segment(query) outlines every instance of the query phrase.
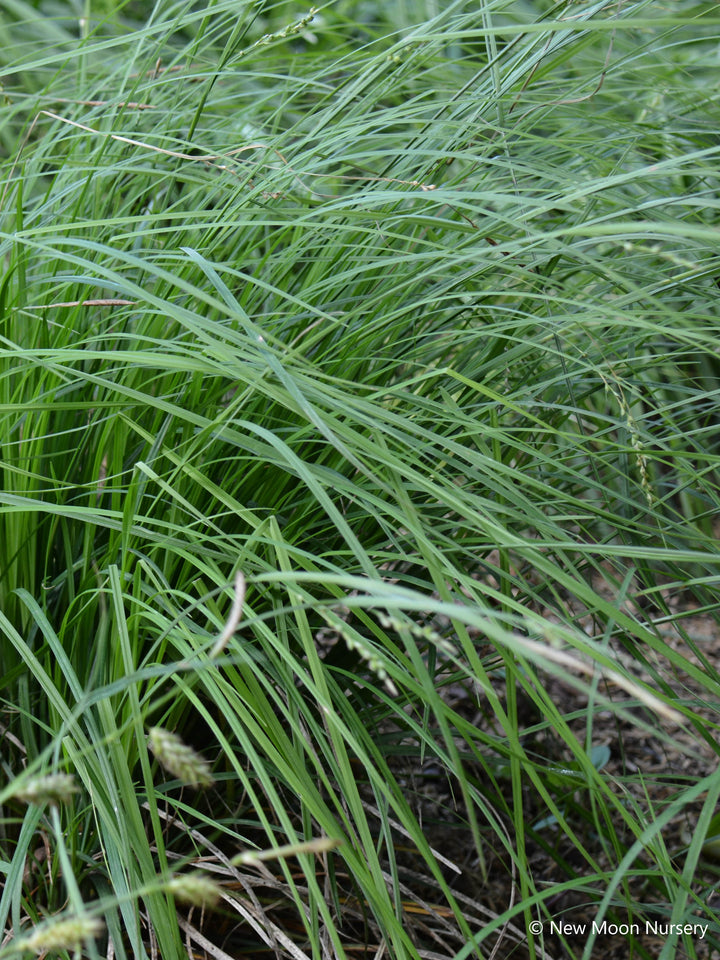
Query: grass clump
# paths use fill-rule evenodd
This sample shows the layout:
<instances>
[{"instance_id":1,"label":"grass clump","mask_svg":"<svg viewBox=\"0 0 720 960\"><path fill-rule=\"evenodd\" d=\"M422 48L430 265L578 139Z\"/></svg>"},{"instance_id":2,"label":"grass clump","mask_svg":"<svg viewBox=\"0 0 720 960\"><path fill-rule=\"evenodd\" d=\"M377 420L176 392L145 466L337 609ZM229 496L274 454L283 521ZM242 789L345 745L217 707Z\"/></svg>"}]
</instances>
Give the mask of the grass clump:
<instances>
[{"instance_id":1,"label":"grass clump","mask_svg":"<svg viewBox=\"0 0 720 960\"><path fill-rule=\"evenodd\" d=\"M35 949L87 956L275 955L301 957L607 956L589 920L628 926L634 956L708 956L718 934L692 938L682 924L712 922L717 771L718 389L717 100L710 82L719 23L713 8L682 2L359 4L338 0L315 11L284 4L167 4L153 6L0 4L4 92L0 315L0 670L3 704L2 958ZM550 926L565 916L587 929L573 939ZM661 920L674 926L659 948L647 925Z\"/></svg>"}]
</instances>

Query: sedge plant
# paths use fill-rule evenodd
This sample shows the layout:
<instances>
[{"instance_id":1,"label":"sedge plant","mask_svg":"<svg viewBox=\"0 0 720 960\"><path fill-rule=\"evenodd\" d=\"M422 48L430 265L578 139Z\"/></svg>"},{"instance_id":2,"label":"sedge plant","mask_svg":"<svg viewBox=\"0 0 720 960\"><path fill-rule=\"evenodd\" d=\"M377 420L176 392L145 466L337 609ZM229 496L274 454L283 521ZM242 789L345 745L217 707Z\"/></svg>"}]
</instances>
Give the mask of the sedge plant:
<instances>
[{"instance_id":1,"label":"sedge plant","mask_svg":"<svg viewBox=\"0 0 720 960\"><path fill-rule=\"evenodd\" d=\"M717 626L718 394L718 99L711 78L720 19L711 5L640 0L329 3L314 11L288 3L35 4L0 2L3 86L0 326L0 731L2 735L0 956L178 957L206 950L213 956L372 957L601 956L598 937L546 939L532 931L558 916L559 896L614 923L673 922L660 957L701 956L682 924L711 922L717 871L704 858L715 831L718 677L714 646L698 627ZM621 761L634 736L682 753L689 765L658 794L655 774ZM657 956L641 935L630 933L633 956ZM693 835L671 831L691 814Z\"/></svg>"}]
</instances>

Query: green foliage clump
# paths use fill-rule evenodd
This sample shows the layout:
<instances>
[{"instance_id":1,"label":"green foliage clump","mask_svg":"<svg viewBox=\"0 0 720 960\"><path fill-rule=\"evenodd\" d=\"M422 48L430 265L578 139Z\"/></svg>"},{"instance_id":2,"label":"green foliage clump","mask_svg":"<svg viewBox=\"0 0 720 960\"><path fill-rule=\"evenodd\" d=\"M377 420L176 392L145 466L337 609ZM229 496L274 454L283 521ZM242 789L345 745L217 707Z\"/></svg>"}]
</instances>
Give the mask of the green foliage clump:
<instances>
[{"instance_id":1,"label":"green foliage clump","mask_svg":"<svg viewBox=\"0 0 720 960\"><path fill-rule=\"evenodd\" d=\"M315 11L289 4L0 2L4 111L0 221L0 665L5 776L0 925L13 932L0 957L46 945L92 957L180 956L183 937L210 938L233 956L269 945L281 955L343 958L382 943L392 958L484 956L497 943L507 954L568 890L602 918L706 918L716 882L698 868L719 792L713 715L720 691L713 651L695 636L692 617L717 625L718 405L718 108L712 78L719 20L711 4L632 2L333 2ZM696 771L656 802L640 771L621 770L624 739L599 744L596 732L605 715L692 757ZM695 802L696 832L684 845L667 846L662 831ZM491 865L507 874L507 904L493 912L484 905ZM182 901L216 910L223 922L203 928ZM433 807L428 780L446 791ZM534 866L542 852L552 878ZM530 936L530 956L546 949Z\"/></svg>"}]
</instances>

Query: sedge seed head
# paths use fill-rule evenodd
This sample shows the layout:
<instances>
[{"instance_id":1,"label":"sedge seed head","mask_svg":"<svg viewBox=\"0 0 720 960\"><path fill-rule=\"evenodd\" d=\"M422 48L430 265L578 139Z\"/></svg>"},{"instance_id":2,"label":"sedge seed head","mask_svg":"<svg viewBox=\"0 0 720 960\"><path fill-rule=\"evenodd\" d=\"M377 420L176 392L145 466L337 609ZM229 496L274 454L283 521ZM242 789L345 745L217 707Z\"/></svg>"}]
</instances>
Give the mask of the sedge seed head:
<instances>
[{"instance_id":1,"label":"sedge seed head","mask_svg":"<svg viewBox=\"0 0 720 960\"><path fill-rule=\"evenodd\" d=\"M31 778L18 788L14 795L19 799L27 803L41 804L46 803L69 803L73 795L79 792L79 788L73 776L68 774L49 774Z\"/></svg>"},{"instance_id":2,"label":"sedge seed head","mask_svg":"<svg viewBox=\"0 0 720 960\"><path fill-rule=\"evenodd\" d=\"M179 875L173 877L168 883L165 889L178 900L189 905L211 909L217 904L221 894L221 889L217 883L198 873Z\"/></svg>"},{"instance_id":3,"label":"sedge seed head","mask_svg":"<svg viewBox=\"0 0 720 960\"><path fill-rule=\"evenodd\" d=\"M214 783L209 764L195 751L183 742L179 736L161 727L154 727L149 730L149 747L163 767L185 784L194 787L209 786Z\"/></svg>"},{"instance_id":4,"label":"sedge seed head","mask_svg":"<svg viewBox=\"0 0 720 960\"><path fill-rule=\"evenodd\" d=\"M53 954L61 950L79 951L84 941L98 936L103 932L104 924L98 918L84 917L72 917L63 919L54 919L35 927L31 933L17 942L16 946L19 951L23 950L41 954Z\"/></svg>"}]
</instances>

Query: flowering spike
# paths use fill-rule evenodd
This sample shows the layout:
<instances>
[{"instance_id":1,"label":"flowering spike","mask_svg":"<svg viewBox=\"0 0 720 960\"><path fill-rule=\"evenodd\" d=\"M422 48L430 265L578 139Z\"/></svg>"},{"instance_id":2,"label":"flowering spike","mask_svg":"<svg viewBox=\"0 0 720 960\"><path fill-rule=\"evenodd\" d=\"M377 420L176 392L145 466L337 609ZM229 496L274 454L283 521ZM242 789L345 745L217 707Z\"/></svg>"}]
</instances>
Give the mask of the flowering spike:
<instances>
[{"instance_id":1,"label":"flowering spike","mask_svg":"<svg viewBox=\"0 0 720 960\"><path fill-rule=\"evenodd\" d=\"M171 773L184 783L190 786L209 786L214 783L209 764L177 735L160 727L154 727L149 730L149 746L160 763Z\"/></svg>"},{"instance_id":2,"label":"flowering spike","mask_svg":"<svg viewBox=\"0 0 720 960\"><path fill-rule=\"evenodd\" d=\"M79 952L85 940L99 936L103 931L104 925L100 919L88 917L70 917L63 919L53 919L46 923L36 926L30 934L16 942L17 951L29 951L40 954L52 954L64 950Z\"/></svg>"},{"instance_id":3,"label":"flowering spike","mask_svg":"<svg viewBox=\"0 0 720 960\"><path fill-rule=\"evenodd\" d=\"M79 793L79 788L73 776L68 774L49 774L31 778L19 787L14 794L17 798L27 803L41 804L46 803L69 803L73 794Z\"/></svg>"}]
</instances>

